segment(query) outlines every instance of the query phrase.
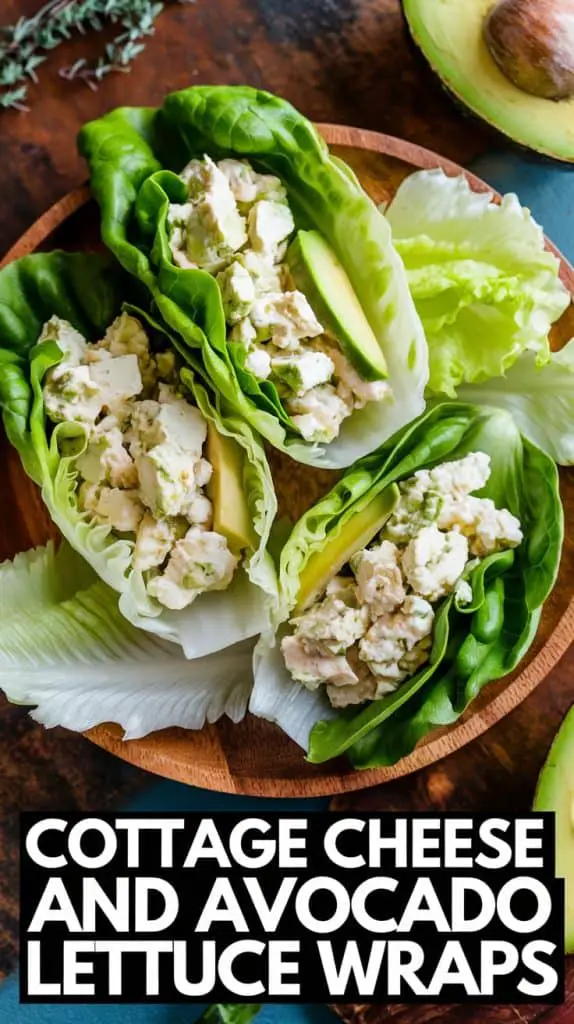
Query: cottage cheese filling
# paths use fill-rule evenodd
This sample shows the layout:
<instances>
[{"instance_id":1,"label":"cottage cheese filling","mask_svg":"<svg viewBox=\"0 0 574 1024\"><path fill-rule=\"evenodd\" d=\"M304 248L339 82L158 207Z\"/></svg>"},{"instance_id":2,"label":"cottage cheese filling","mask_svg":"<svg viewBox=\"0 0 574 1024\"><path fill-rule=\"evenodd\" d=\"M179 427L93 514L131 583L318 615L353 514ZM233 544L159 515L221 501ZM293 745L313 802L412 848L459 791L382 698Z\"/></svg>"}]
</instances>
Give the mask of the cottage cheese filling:
<instances>
[{"instance_id":1,"label":"cottage cheese filling","mask_svg":"<svg viewBox=\"0 0 574 1024\"><path fill-rule=\"evenodd\" d=\"M203 453L208 428L202 413L179 392L175 358L172 352L152 353L146 332L138 320L124 313L116 319L99 342L91 344L67 322L54 317L45 324L38 342L56 341L64 355L62 361L46 373L43 390L45 412L54 423L73 421L82 423L88 432L87 448L76 460L78 508L119 536L134 541L132 567L142 573L148 595L170 610L185 609L204 591L226 589L240 561L229 549L227 539L212 529L212 506L205 491L213 470Z\"/></svg>"},{"instance_id":2,"label":"cottage cheese filling","mask_svg":"<svg viewBox=\"0 0 574 1024\"><path fill-rule=\"evenodd\" d=\"M258 379L274 382L295 427L307 442L329 442L338 436L342 421L369 402L392 398L392 390L386 380L364 381L316 317L305 295L296 289L283 259L296 227L284 187L277 177L256 173L248 162L225 158L216 164L208 157L191 161L180 175L188 187L189 202L170 205L168 216L171 249L174 261L183 268L202 268L215 276L221 291L230 342L242 346L245 367Z\"/></svg>"},{"instance_id":3,"label":"cottage cheese filling","mask_svg":"<svg viewBox=\"0 0 574 1024\"><path fill-rule=\"evenodd\" d=\"M505 509L497 509L491 499L474 497L471 492L482 488L490 476L490 458L478 451L460 460L447 462L431 470L420 470L400 485L400 501L376 541L350 558L347 575L338 575L328 584L324 596L302 614L290 620L291 631L281 642L282 655L292 678L312 690L324 685L332 706L343 707L373 700L393 691L430 659L436 605L454 590L459 604L470 604L473 589L462 576L469 561L521 544L522 532L518 519Z\"/></svg>"}]
</instances>

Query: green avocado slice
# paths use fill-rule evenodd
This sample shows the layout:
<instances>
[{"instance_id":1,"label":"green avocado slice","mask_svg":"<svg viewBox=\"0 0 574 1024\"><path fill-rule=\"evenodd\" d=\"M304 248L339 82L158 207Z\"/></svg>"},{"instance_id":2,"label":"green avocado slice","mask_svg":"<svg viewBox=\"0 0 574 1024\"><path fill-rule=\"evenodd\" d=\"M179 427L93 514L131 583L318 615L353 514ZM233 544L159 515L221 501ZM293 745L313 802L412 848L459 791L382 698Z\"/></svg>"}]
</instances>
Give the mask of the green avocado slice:
<instances>
[{"instance_id":1,"label":"green avocado slice","mask_svg":"<svg viewBox=\"0 0 574 1024\"><path fill-rule=\"evenodd\" d=\"M564 161L574 162L574 98L557 101L529 94L517 87L499 68L489 51L483 33L485 19L493 8L494 0L402 0L403 9L413 40L448 90L469 109L519 144Z\"/></svg>"},{"instance_id":2,"label":"green avocado slice","mask_svg":"<svg viewBox=\"0 0 574 1024\"><path fill-rule=\"evenodd\" d=\"M213 530L227 538L230 550L237 554L246 549L255 551L257 542L243 482L243 473L244 453L240 446L233 438L220 434L212 423L208 420L208 427L206 453L213 470L207 489L207 493L213 505Z\"/></svg>"},{"instance_id":3,"label":"green avocado slice","mask_svg":"<svg viewBox=\"0 0 574 1024\"><path fill-rule=\"evenodd\" d=\"M551 811L555 813L556 829L556 874L565 879L566 888L565 911L565 953L574 953L574 706L566 716L554 741L538 781L533 807L534 811Z\"/></svg>"},{"instance_id":4,"label":"green avocado slice","mask_svg":"<svg viewBox=\"0 0 574 1024\"><path fill-rule=\"evenodd\" d=\"M321 595L329 582L349 560L353 555L365 547L383 527L396 506L400 496L398 486L392 484L373 498L364 508L344 521L337 532L327 538L322 549L312 554L300 575L298 597L294 613L300 613Z\"/></svg>"},{"instance_id":5,"label":"green avocado slice","mask_svg":"<svg viewBox=\"0 0 574 1024\"><path fill-rule=\"evenodd\" d=\"M338 341L344 353L365 380L387 379L388 372L385 358L346 272L333 249L319 232L299 230L287 252L286 260L297 288L304 293L320 322Z\"/></svg>"}]
</instances>

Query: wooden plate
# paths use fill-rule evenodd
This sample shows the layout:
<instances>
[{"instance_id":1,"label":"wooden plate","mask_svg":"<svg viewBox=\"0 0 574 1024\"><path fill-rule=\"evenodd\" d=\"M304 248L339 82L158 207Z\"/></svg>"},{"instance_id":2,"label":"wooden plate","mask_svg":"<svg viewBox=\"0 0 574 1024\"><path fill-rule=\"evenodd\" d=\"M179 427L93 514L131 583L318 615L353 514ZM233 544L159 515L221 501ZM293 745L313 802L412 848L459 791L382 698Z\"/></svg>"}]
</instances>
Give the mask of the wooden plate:
<instances>
[{"instance_id":1,"label":"wooden plate","mask_svg":"<svg viewBox=\"0 0 574 1024\"><path fill-rule=\"evenodd\" d=\"M487 687L455 727L435 733L395 766L355 773L343 758L319 767L307 764L300 749L272 725L249 716L238 726L224 720L197 733L170 728L141 740L123 742L119 727L105 724L86 733L92 741L128 761L154 773L200 787L227 792L276 797L303 797L335 794L376 784L408 773L436 761L472 740L518 705L554 667L574 637L574 602L571 585L574 574L574 543L567 535L558 583L544 611L537 639L518 673ZM341 126L323 125L319 128L332 149L352 166L376 202L390 199L401 180L415 168L442 167L448 174L458 174L463 169L429 151L388 136ZM64 197L42 216L23 236L4 258L3 264L30 252L60 246L70 249L93 248L99 243L97 210L86 185ZM4 443L2 492L5 496L4 509L11 508L8 556L20 549L45 542L55 532L35 488L20 467L18 456ZM333 483L333 473L310 474L283 457L271 452L271 461L283 508L297 516ZM557 348L574 334L574 307L570 307L553 332L553 347ZM574 509L574 472L561 472L562 495L567 514ZM574 292L574 269L562 258L561 276L570 291ZM488 185L468 173L471 186L480 192Z\"/></svg>"}]
</instances>

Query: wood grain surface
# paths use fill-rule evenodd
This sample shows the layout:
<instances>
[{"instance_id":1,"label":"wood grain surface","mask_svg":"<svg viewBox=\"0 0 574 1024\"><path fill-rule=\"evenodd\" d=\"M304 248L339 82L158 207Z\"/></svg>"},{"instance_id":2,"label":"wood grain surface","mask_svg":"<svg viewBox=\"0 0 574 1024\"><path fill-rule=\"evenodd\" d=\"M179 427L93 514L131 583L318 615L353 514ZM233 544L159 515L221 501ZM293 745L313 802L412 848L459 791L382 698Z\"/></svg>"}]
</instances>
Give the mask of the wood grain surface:
<instances>
[{"instance_id":1,"label":"wood grain surface","mask_svg":"<svg viewBox=\"0 0 574 1024\"><path fill-rule=\"evenodd\" d=\"M56 72L82 55L94 56L102 50L102 37L75 38L52 53L38 71L39 84L29 90L30 114L1 113L0 140L4 171L0 206L3 252L56 200L79 184L85 176L85 169L75 150L75 135L84 122L119 104L158 104L166 92L195 83L240 83L267 88L287 98L315 121L338 122L381 131L423 144L465 164L499 140L489 130L462 118L407 39L398 0L198 0L194 3L168 5L158 20L155 35L129 75L109 75L94 94L83 83L65 83ZM1 0L0 21L7 24L38 9L41 0Z\"/></svg>"},{"instance_id":2,"label":"wood grain surface","mask_svg":"<svg viewBox=\"0 0 574 1024\"><path fill-rule=\"evenodd\" d=\"M110 76L97 93L59 80L56 68L86 53L94 55L101 45L96 39L74 40L50 56L40 71L40 85L31 89L32 112L0 114L0 151L3 157L3 180L0 192L1 248L5 253L37 216L86 177L75 149L74 136L83 122L120 103L156 103L166 91L195 82L246 82L282 93L313 119L347 123L386 132L431 147L464 164L502 142L497 135L460 115L407 40L397 0L197 0L197 4L167 9L159 20L157 33L129 76ZM122 799L147 777L78 737L58 729L48 733L33 723L22 710L0 702L0 861L3 870L0 891L0 976L14 968L17 944L17 812L20 807L48 810L71 808L99 810ZM368 792L389 808L426 806L502 810L528 806L535 777L561 716L574 698L574 653L570 653L526 702L484 736L438 765ZM30 542L19 507L3 501L0 557L7 557ZM40 0L2 0L0 19L7 23L38 8ZM3 446L0 453L8 476L16 471L17 457ZM500 1009L495 1021L529 1021L523 1012ZM403 1010L400 1024L415 1023L415 1009ZM574 1010L569 1002L559 1023L574 1020ZM398 1012L381 1009L372 1024ZM470 1021L466 1011L460 1010L450 1021Z\"/></svg>"},{"instance_id":3,"label":"wood grain surface","mask_svg":"<svg viewBox=\"0 0 574 1024\"><path fill-rule=\"evenodd\" d=\"M574 1020L574 958L569 958L566 963L565 1000L559 1007L539 1004L527 1005L449 1005L391 1005L387 1006L371 1005L335 1005L331 1008L345 1024L571 1024Z\"/></svg>"}]
</instances>

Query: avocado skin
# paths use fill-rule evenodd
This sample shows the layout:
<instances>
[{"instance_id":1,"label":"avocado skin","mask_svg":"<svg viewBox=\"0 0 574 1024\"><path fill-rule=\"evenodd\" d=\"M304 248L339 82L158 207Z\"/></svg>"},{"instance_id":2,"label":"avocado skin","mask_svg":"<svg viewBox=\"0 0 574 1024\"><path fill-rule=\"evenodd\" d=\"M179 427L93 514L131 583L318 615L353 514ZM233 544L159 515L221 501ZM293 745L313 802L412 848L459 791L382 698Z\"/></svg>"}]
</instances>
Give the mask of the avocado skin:
<instances>
[{"instance_id":1,"label":"avocado skin","mask_svg":"<svg viewBox=\"0 0 574 1024\"><path fill-rule=\"evenodd\" d=\"M456 91L446 79L442 71L433 61L432 57L426 53L413 28L406 9L410 0L400 0L400 8L410 44L439 81L442 88L458 111L469 120L478 123L503 137L505 143L511 146L517 154L529 155L536 154L542 165L557 162L569 167L574 161L574 143L571 152L558 152L550 144L546 145L526 138L520 138L514 135L495 119L474 108L460 91ZM548 116L552 118L552 108L557 106L556 101L548 99Z\"/></svg>"},{"instance_id":2,"label":"avocado skin","mask_svg":"<svg viewBox=\"0 0 574 1024\"><path fill-rule=\"evenodd\" d=\"M493 137L492 145L501 141L498 137L502 135L504 142L513 150L521 154L529 154L532 158L532 150L506 135L494 125L482 118L462 101L449 87L443 80L417 42L411 28L405 12L404 0L400 0L400 9L406 42L412 55L418 59L420 72L427 75L431 74L445 96L456 110L465 120L468 125L481 126L483 130L491 133ZM542 162L548 163L553 162L554 158L538 154Z\"/></svg>"},{"instance_id":3,"label":"avocado skin","mask_svg":"<svg viewBox=\"0 0 574 1024\"><path fill-rule=\"evenodd\" d=\"M565 922L565 952L569 954L574 953L574 706L566 716L555 738L539 777L533 804L533 811L553 811L556 816L556 872L559 877L564 877L566 881Z\"/></svg>"}]
</instances>

